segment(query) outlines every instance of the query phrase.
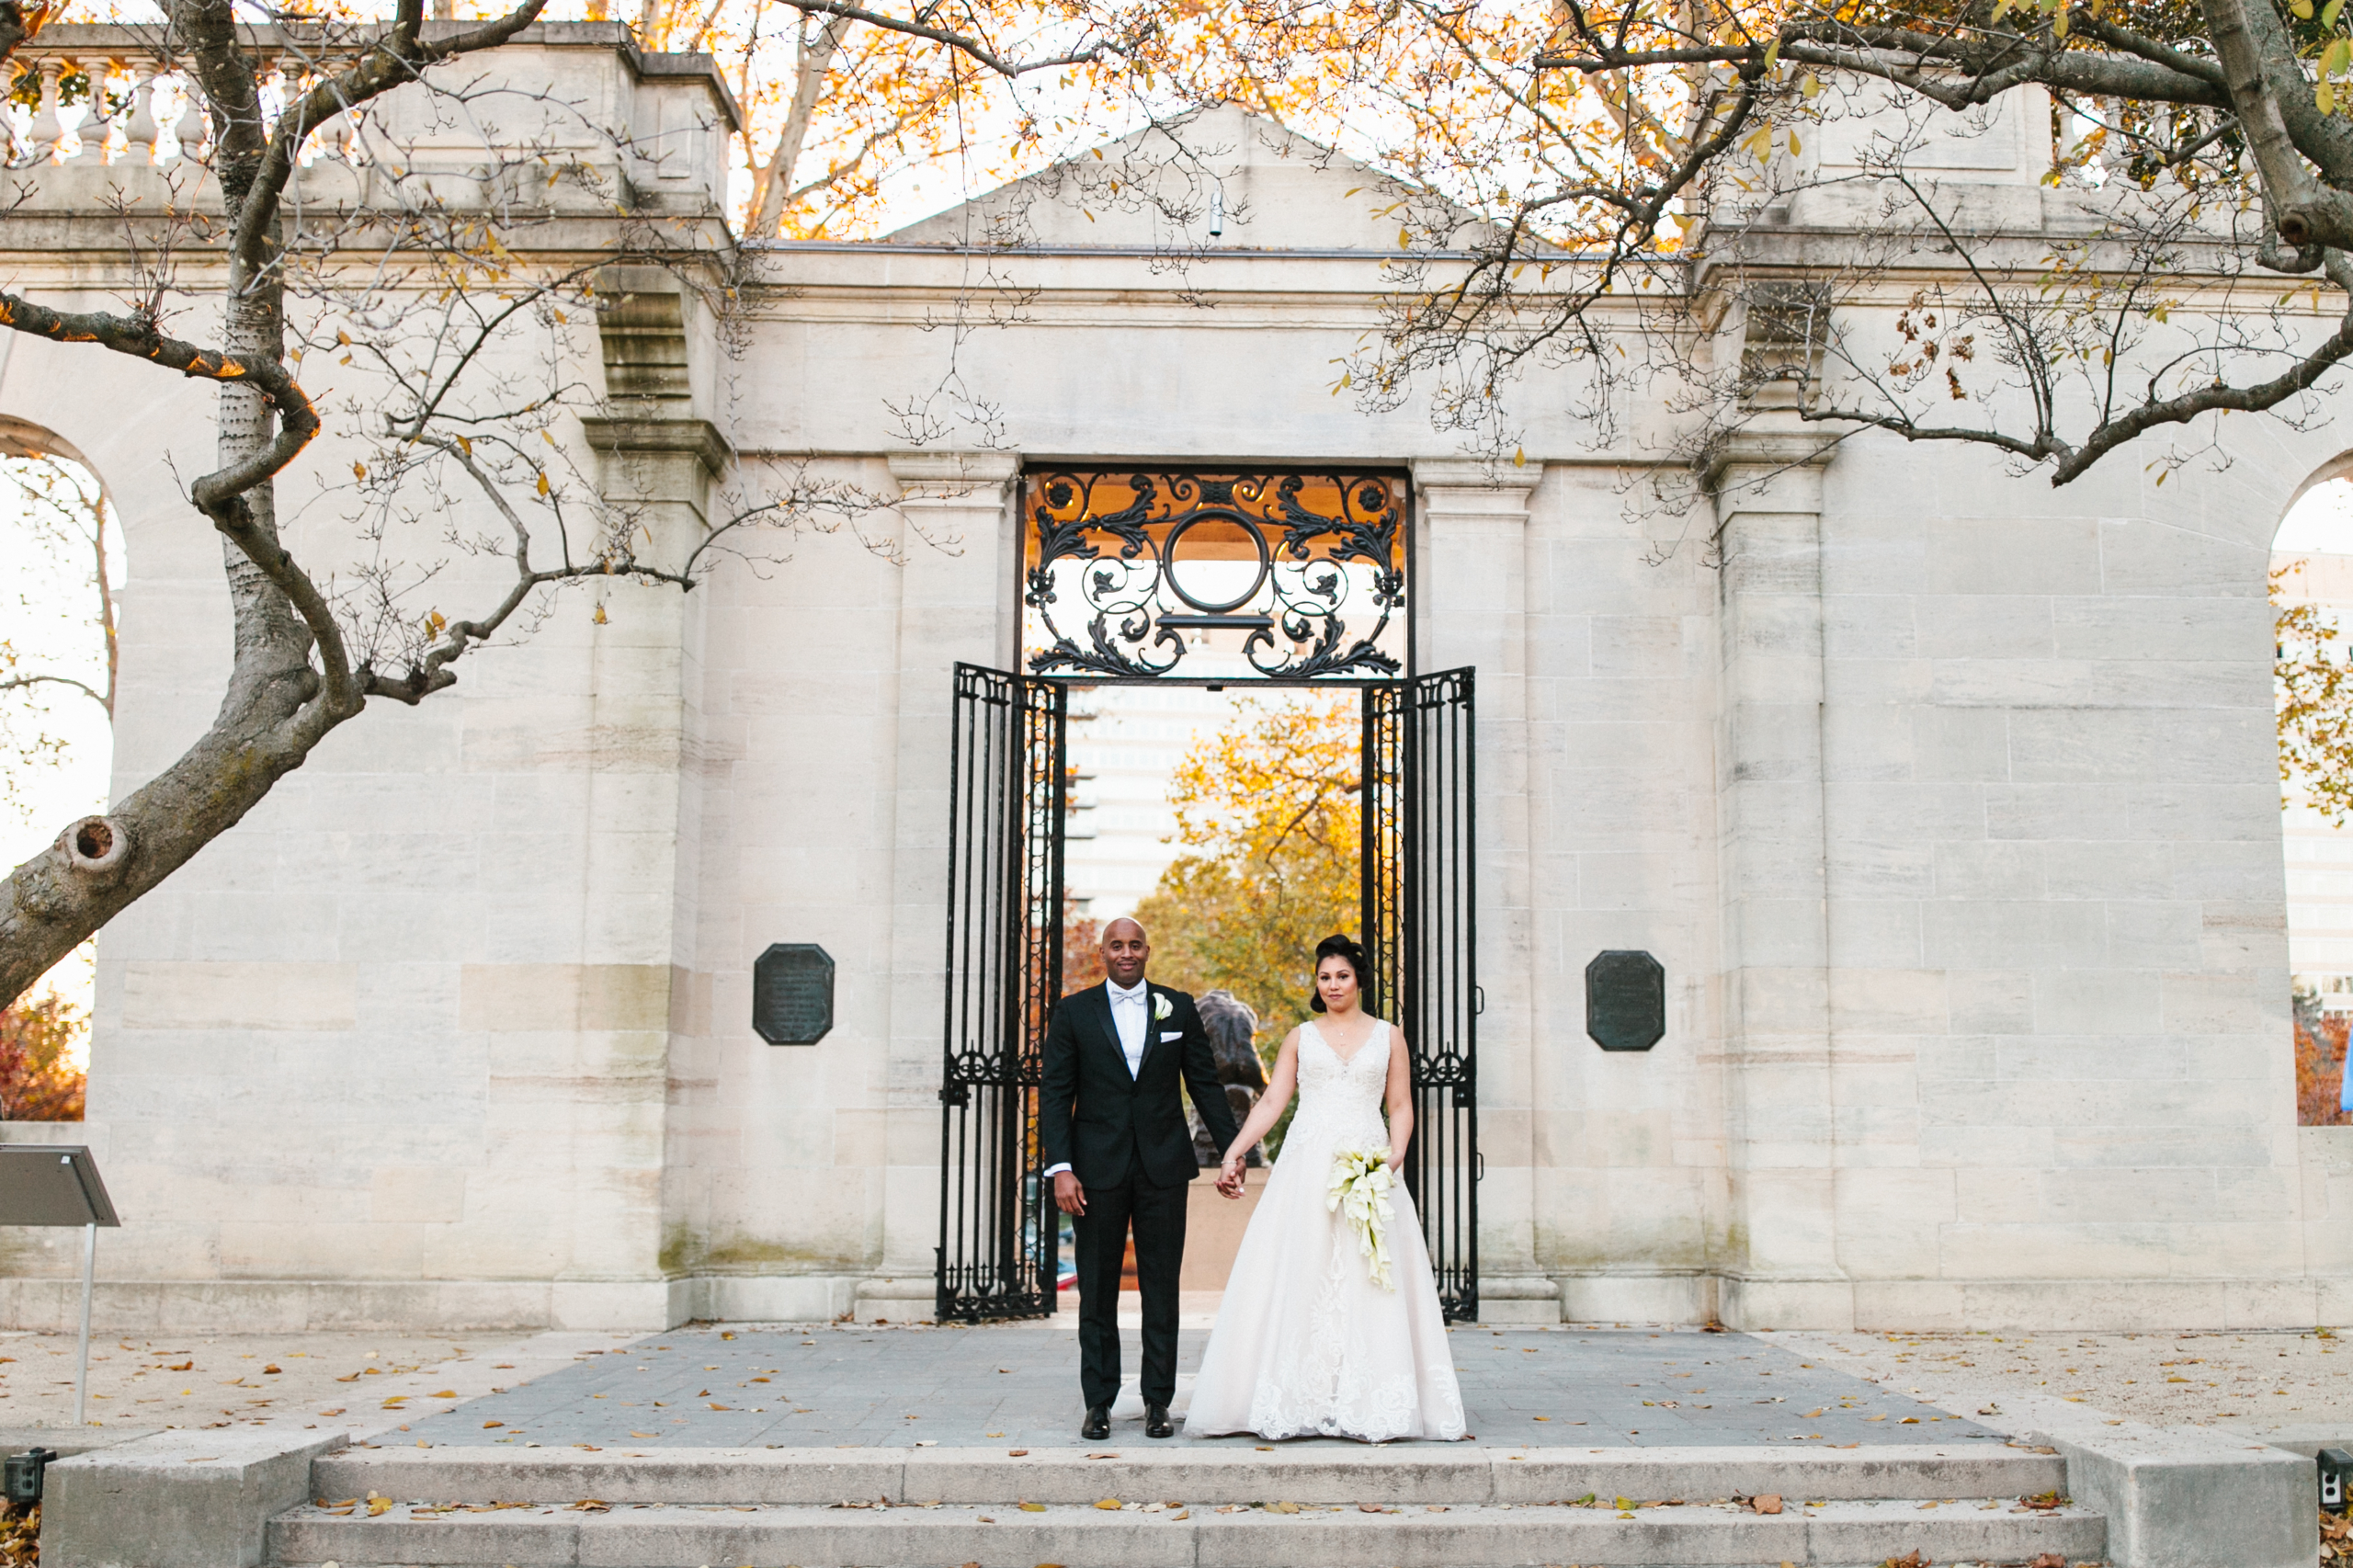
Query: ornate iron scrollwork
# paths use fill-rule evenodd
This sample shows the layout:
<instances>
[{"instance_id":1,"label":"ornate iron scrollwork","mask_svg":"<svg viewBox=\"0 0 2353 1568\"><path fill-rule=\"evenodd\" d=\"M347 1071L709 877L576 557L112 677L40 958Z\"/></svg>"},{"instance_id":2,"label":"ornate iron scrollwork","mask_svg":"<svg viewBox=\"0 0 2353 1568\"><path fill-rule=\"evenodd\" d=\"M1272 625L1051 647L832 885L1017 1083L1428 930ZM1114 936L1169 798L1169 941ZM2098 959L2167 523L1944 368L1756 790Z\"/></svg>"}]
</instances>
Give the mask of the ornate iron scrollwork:
<instances>
[{"instance_id":1,"label":"ornate iron scrollwork","mask_svg":"<svg viewBox=\"0 0 2353 1568\"><path fill-rule=\"evenodd\" d=\"M1051 470L1030 473L1025 487L1026 666L1029 673L1091 675L1123 680L1168 676L1188 656L1188 633L1236 635L1249 673L1285 679L1392 677L1404 668L1405 486L1399 477L1336 472L1219 472Z\"/></svg>"}]
</instances>

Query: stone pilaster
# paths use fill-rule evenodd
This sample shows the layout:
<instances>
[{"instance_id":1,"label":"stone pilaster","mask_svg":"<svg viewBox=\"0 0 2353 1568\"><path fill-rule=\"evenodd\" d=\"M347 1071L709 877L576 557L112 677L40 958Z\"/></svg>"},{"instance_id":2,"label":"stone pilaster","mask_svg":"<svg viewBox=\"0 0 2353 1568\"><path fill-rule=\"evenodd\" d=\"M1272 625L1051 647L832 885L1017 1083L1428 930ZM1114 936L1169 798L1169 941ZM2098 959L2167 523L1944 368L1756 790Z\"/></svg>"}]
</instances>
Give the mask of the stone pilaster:
<instances>
[{"instance_id":1,"label":"stone pilaster","mask_svg":"<svg viewBox=\"0 0 2353 1568\"><path fill-rule=\"evenodd\" d=\"M1721 1314L1734 1327L1846 1326L1852 1319L1851 1290L1837 1260L1835 1213L1836 1146L1824 759L1824 625L1820 527L1825 442L1808 433L1744 435L1730 443L1710 470L1722 547L1717 764L1720 899L1730 1209Z\"/></svg>"},{"instance_id":2,"label":"stone pilaster","mask_svg":"<svg viewBox=\"0 0 2353 1568\"><path fill-rule=\"evenodd\" d=\"M669 1278L674 1296L694 1258L665 1255L665 1237L688 1226L694 1202L692 1178L680 1179L677 1117L691 1108L671 1105L671 1082L707 1076L690 1058L697 1042L679 1034L689 1009L675 991L693 972L701 798L688 763L702 743L702 595L618 578L591 587L597 621L588 644L584 744L577 749L584 795L580 942L584 998L594 998L610 972L633 976L632 1034L612 1037L628 1057L584 1063L583 1083L603 1083L592 1117L618 1165L583 1205L626 1208L626 1222L610 1226L584 1211L575 1257L604 1255L603 1267L622 1278ZM696 414L687 372L687 303L675 280L659 273L607 279L614 300L598 323L607 379L607 415L581 422L597 460L600 494L643 529L641 551L660 565L680 565L707 530L710 490L730 456L714 427ZM582 1001L582 1050L597 1049L589 1003ZM685 1316L684 1302L672 1300L665 1320Z\"/></svg>"},{"instance_id":3,"label":"stone pilaster","mask_svg":"<svg viewBox=\"0 0 2353 1568\"><path fill-rule=\"evenodd\" d=\"M1417 667L1424 672L1470 665L1476 669L1476 778L1477 974L1486 1002L1478 1020L1479 1141L1485 1171L1479 1193L1483 1321L1559 1321L1558 1290L1540 1274L1533 1228L1533 1053L1538 1048L1531 910L1527 611L1530 497L1541 478L1540 467L1492 466L1474 460L1434 460L1412 465L1418 496L1413 578Z\"/></svg>"},{"instance_id":4,"label":"stone pilaster","mask_svg":"<svg viewBox=\"0 0 2353 1568\"><path fill-rule=\"evenodd\" d=\"M866 1293L904 1290L905 1309L879 1312L895 1318L929 1316L939 1218L939 1102L952 674L958 660L1009 669L1016 655L1018 619L1012 588L1017 536L1011 498L1020 460L1002 451L918 451L890 456L890 472L901 488L902 547L898 626L890 1046L874 1099L888 1108L887 1165L881 1173L881 1281L869 1281Z\"/></svg>"}]
</instances>

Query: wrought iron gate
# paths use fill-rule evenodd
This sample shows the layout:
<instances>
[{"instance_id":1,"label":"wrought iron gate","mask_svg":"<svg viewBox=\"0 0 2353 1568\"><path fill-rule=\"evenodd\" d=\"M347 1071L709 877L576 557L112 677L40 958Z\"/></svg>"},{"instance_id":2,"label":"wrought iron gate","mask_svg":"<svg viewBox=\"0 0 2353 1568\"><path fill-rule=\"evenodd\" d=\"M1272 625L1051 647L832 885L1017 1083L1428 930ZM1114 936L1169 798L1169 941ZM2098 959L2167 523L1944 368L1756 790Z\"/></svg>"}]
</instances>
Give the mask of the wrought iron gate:
<instances>
[{"instance_id":1,"label":"wrought iron gate","mask_svg":"<svg viewBox=\"0 0 2353 1568\"><path fill-rule=\"evenodd\" d=\"M1363 699L1362 939L1376 976L1370 1006L1396 1021L1412 1046L1416 1130L1404 1173L1423 1225L1447 1319L1473 1322L1478 1314L1477 1231L1476 1021L1481 999L1475 975L1473 671L1466 667L1365 687Z\"/></svg>"},{"instance_id":2,"label":"wrought iron gate","mask_svg":"<svg viewBox=\"0 0 2353 1568\"><path fill-rule=\"evenodd\" d=\"M1057 1222L1040 1180L1037 1125L1041 1049L1048 1015L1060 992L1067 701L1061 684L959 663L954 673L949 812L946 1010L944 1033L941 1216L937 1278L937 1316L940 1322L1048 1315L1056 1309Z\"/></svg>"}]
</instances>

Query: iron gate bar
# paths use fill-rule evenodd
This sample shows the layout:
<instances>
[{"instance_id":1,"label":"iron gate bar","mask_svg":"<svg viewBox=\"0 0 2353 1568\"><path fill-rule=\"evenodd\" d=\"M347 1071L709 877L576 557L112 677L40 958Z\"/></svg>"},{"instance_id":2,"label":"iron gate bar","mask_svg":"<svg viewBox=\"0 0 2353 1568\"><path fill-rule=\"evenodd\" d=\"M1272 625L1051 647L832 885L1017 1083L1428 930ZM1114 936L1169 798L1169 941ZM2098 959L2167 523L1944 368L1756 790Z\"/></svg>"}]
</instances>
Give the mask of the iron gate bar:
<instances>
[{"instance_id":1,"label":"iron gate bar","mask_svg":"<svg viewBox=\"0 0 2353 1568\"><path fill-rule=\"evenodd\" d=\"M1478 1314L1476 1051L1474 672L1466 666L1403 681L1404 912L1396 926L1403 943L1401 1017L1412 1048L1416 1128L1404 1171L1425 1231L1448 1321L1475 1321Z\"/></svg>"},{"instance_id":2,"label":"iron gate bar","mask_svg":"<svg viewBox=\"0 0 2353 1568\"><path fill-rule=\"evenodd\" d=\"M1393 1010L1401 991L1403 952L1398 932L1403 890L1405 691L1403 681L1364 687L1361 696L1360 809L1360 903L1359 938L1373 973L1366 978L1364 1007L1379 1016L1403 1018Z\"/></svg>"},{"instance_id":3,"label":"iron gate bar","mask_svg":"<svg viewBox=\"0 0 2353 1568\"><path fill-rule=\"evenodd\" d=\"M961 663L956 665L951 722L947 949L943 1048L941 1219L936 1266L936 1311L939 1322L1047 1315L1055 1309L1055 1227L1046 1216L1036 1134L1039 1069L1045 1018L1060 985L1062 814L1065 799L1066 693L1060 685Z\"/></svg>"}]
</instances>

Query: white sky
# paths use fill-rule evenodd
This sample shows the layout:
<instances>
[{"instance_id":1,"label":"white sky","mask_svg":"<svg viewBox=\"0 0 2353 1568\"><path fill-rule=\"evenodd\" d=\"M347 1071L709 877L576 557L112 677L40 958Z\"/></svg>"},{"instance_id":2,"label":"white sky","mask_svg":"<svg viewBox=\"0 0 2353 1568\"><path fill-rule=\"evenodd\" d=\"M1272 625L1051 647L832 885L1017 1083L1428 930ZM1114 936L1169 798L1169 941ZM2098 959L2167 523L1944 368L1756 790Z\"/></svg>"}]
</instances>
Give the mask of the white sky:
<instances>
[{"instance_id":1,"label":"white sky","mask_svg":"<svg viewBox=\"0 0 2353 1568\"><path fill-rule=\"evenodd\" d=\"M30 697L5 697L11 735L48 734L65 743L58 759L26 766L12 746L0 754L0 854L11 868L39 853L73 820L105 809L113 746L110 728L99 705L72 688L46 687ZM0 482L0 637L17 652L18 674L65 674L102 691L105 683L103 644L93 622L96 604L90 563L80 552L50 547L29 527L14 485ZM86 1010L93 986L87 948L52 970L48 983ZM111 538L118 589L123 562L118 531Z\"/></svg>"},{"instance_id":2,"label":"white sky","mask_svg":"<svg viewBox=\"0 0 2353 1568\"><path fill-rule=\"evenodd\" d=\"M2313 486L2290 508L2283 519L2273 547L2275 551L2290 553L2353 553L2353 481L2339 479Z\"/></svg>"}]
</instances>

